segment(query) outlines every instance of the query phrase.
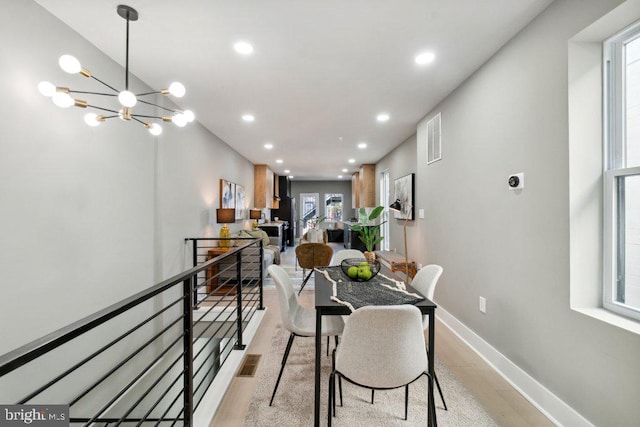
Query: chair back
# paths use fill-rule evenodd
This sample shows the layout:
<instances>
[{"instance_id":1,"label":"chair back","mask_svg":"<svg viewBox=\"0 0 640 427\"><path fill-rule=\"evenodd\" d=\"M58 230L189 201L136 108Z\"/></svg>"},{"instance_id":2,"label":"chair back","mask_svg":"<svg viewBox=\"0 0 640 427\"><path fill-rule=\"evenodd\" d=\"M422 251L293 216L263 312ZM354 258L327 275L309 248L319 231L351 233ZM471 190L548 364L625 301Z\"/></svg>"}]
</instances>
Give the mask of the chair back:
<instances>
[{"instance_id":1,"label":"chair back","mask_svg":"<svg viewBox=\"0 0 640 427\"><path fill-rule=\"evenodd\" d=\"M416 379L428 369L428 362L420 309L412 305L397 305L393 306L365 306L352 313L345 325L341 342L336 353L335 369L353 382L372 388L393 388L405 385Z\"/></svg>"},{"instance_id":2,"label":"chair back","mask_svg":"<svg viewBox=\"0 0 640 427\"><path fill-rule=\"evenodd\" d=\"M305 243L297 246L295 250L299 265L304 269L312 269L318 266L327 266L330 264L333 253L333 249L328 245L321 243Z\"/></svg>"},{"instance_id":3,"label":"chair back","mask_svg":"<svg viewBox=\"0 0 640 427\"><path fill-rule=\"evenodd\" d=\"M439 278L443 272L443 268L438 265L432 264L426 266L419 270L413 279L411 285L429 300L433 301L435 289ZM428 326L428 316L423 316L423 326L426 330Z\"/></svg>"},{"instance_id":4,"label":"chair back","mask_svg":"<svg viewBox=\"0 0 640 427\"><path fill-rule=\"evenodd\" d=\"M339 266L343 260L351 258L366 259L364 255L361 251L354 249L343 249L335 253L331 262L331 265L335 266Z\"/></svg>"},{"instance_id":5,"label":"chair back","mask_svg":"<svg viewBox=\"0 0 640 427\"><path fill-rule=\"evenodd\" d=\"M300 243L324 243L324 244L328 243L328 235L326 231L321 231L322 237L322 242L319 242L316 235L316 238L310 238L310 233L317 233L321 230L317 230L313 229L308 231L301 237Z\"/></svg>"},{"instance_id":6,"label":"chair back","mask_svg":"<svg viewBox=\"0 0 640 427\"><path fill-rule=\"evenodd\" d=\"M268 267L269 275L273 278L277 291L281 317L284 327L291 332L296 332L297 330L294 321L295 315L299 308L298 301L290 278L288 274L283 268L278 265L273 264Z\"/></svg>"}]
</instances>

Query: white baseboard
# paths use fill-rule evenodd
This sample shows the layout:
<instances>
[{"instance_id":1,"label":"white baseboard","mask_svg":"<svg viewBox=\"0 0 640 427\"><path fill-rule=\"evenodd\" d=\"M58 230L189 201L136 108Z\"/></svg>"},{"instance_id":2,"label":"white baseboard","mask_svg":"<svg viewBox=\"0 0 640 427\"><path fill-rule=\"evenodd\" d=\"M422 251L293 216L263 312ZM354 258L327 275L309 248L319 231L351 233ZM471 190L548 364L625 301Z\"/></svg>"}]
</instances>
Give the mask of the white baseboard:
<instances>
[{"instance_id":1,"label":"white baseboard","mask_svg":"<svg viewBox=\"0 0 640 427\"><path fill-rule=\"evenodd\" d=\"M246 353L246 350L233 350L230 354L211 384L202 399L197 409L194 413L194 427L208 427L211 423L219 406L237 371ZM249 323L243 333L243 340L247 347L251 343L266 312L267 308L263 310L257 310Z\"/></svg>"},{"instance_id":2,"label":"white baseboard","mask_svg":"<svg viewBox=\"0 0 640 427\"><path fill-rule=\"evenodd\" d=\"M515 364L448 312L439 306L436 311L438 319L482 358L532 404L557 426L593 427L593 424Z\"/></svg>"}]
</instances>

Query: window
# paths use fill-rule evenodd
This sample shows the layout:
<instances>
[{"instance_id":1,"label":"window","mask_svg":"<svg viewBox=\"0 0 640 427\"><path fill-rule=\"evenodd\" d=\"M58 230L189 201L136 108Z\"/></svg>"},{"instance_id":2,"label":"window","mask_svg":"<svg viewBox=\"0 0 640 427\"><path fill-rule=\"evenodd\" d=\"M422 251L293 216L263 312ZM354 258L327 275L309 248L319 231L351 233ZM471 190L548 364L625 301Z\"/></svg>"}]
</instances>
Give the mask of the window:
<instances>
[{"instance_id":1,"label":"window","mask_svg":"<svg viewBox=\"0 0 640 427\"><path fill-rule=\"evenodd\" d=\"M640 25L636 24L605 42L605 66L604 70L605 104L604 199L604 307L610 310L640 320Z\"/></svg>"},{"instance_id":2,"label":"window","mask_svg":"<svg viewBox=\"0 0 640 427\"><path fill-rule=\"evenodd\" d=\"M325 214L326 220L331 221L343 221L343 194L327 193L325 195Z\"/></svg>"}]
</instances>

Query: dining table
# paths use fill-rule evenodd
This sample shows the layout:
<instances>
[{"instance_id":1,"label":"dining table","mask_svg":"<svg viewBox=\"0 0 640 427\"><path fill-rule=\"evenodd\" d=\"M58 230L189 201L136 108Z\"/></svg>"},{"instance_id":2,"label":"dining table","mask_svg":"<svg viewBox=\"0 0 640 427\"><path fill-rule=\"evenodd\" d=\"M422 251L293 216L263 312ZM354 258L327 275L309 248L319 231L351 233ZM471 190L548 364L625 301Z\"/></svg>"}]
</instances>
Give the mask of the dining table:
<instances>
[{"instance_id":1,"label":"dining table","mask_svg":"<svg viewBox=\"0 0 640 427\"><path fill-rule=\"evenodd\" d=\"M314 426L320 426L322 334L321 333L322 316L349 315L356 309L365 305L379 305L412 304L419 308L422 314L429 316L428 340L428 410L427 426L437 426L434 398L435 352L435 314L436 304L427 298L414 288L394 278L390 271L383 270L369 281L363 282L355 281L342 272L340 266L318 268L314 269L315 289L316 327L315 342L315 357Z\"/></svg>"}]
</instances>

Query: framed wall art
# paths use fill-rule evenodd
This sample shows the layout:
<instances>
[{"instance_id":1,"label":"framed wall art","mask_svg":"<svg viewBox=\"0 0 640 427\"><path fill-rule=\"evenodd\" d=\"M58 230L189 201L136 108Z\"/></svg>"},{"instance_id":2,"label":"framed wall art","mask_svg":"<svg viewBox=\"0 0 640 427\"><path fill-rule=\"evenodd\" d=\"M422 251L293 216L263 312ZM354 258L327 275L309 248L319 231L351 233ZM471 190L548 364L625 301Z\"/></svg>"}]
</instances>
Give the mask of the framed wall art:
<instances>
[{"instance_id":1,"label":"framed wall art","mask_svg":"<svg viewBox=\"0 0 640 427\"><path fill-rule=\"evenodd\" d=\"M394 218L414 220L414 180L415 174L412 173L394 180L394 200L399 199L401 203L402 208L401 212L394 211Z\"/></svg>"},{"instance_id":2,"label":"framed wall art","mask_svg":"<svg viewBox=\"0 0 640 427\"><path fill-rule=\"evenodd\" d=\"M236 206L235 200L236 194L236 184L226 180L222 179L220 181L220 208L235 208Z\"/></svg>"},{"instance_id":3,"label":"framed wall art","mask_svg":"<svg viewBox=\"0 0 640 427\"><path fill-rule=\"evenodd\" d=\"M236 183L235 188L235 215L236 220L240 220L245 219L246 215L245 196L245 187Z\"/></svg>"}]
</instances>

